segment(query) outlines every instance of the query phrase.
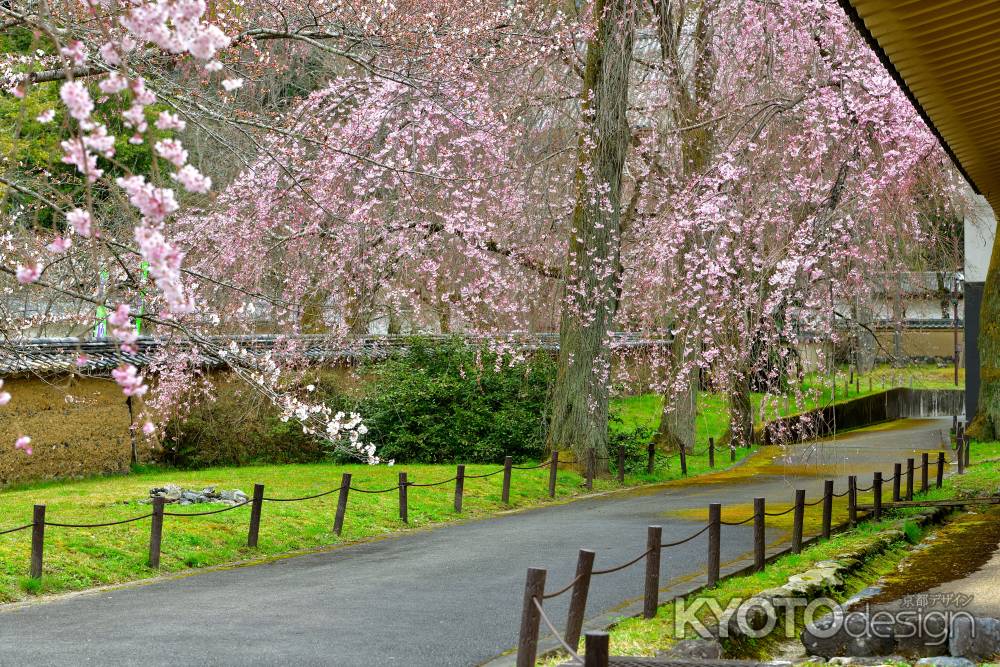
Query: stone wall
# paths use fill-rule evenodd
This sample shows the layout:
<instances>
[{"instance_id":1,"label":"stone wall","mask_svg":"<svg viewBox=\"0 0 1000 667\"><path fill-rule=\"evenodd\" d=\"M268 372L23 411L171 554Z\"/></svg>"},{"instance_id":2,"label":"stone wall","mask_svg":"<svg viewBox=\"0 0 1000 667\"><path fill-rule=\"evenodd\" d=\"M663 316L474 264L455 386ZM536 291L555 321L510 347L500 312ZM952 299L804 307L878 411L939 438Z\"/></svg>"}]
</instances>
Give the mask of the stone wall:
<instances>
[{"instance_id":1,"label":"stone wall","mask_svg":"<svg viewBox=\"0 0 1000 667\"><path fill-rule=\"evenodd\" d=\"M74 377L66 375L42 381L36 378L5 379L5 387L13 396L11 402L0 411L0 486L46 479L83 477L92 475L128 471L130 462L131 444L129 433L129 412L120 390L111 379ZM14 448L14 440L25 433L32 438L33 455L29 456Z\"/></svg>"}]
</instances>

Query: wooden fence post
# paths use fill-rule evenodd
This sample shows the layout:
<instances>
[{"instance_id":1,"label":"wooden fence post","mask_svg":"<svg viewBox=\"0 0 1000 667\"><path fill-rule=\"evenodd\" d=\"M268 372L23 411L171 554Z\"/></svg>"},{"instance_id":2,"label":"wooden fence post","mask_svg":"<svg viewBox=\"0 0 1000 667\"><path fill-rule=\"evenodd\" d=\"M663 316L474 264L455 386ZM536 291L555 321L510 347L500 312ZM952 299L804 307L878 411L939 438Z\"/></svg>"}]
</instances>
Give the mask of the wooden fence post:
<instances>
[{"instance_id":1,"label":"wooden fence post","mask_svg":"<svg viewBox=\"0 0 1000 667\"><path fill-rule=\"evenodd\" d=\"M546 576L546 569L528 568L524 594L516 666L521 667L534 667L536 662L538 638L539 634L540 614L534 603L536 597L540 604L543 599Z\"/></svg>"},{"instance_id":2,"label":"wooden fence post","mask_svg":"<svg viewBox=\"0 0 1000 667\"><path fill-rule=\"evenodd\" d=\"M848 477L848 509L849 521L851 528L857 525L857 475L852 475Z\"/></svg>"},{"instance_id":3,"label":"wooden fence post","mask_svg":"<svg viewBox=\"0 0 1000 667\"><path fill-rule=\"evenodd\" d=\"M502 502L505 504L509 504L510 500L510 490L513 460L511 456L506 456L504 462L504 469L502 487Z\"/></svg>"},{"instance_id":4,"label":"wooden fence post","mask_svg":"<svg viewBox=\"0 0 1000 667\"><path fill-rule=\"evenodd\" d=\"M963 434L963 441L964 463L966 468L970 467L971 459L971 439L967 435Z\"/></svg>"},{"instance_id":5,"label":"wooden fence post","mask_svg":"<svg viewBox=\"0 0 1000 667\"><path fill-rule=\"evenodd\" d=\"M708 552L707 575L707 586L713 586L718 582L720 573L721 543L721 504L712 502L709 506Z\"/></svg>"},{"instance_id":6,"label":"wooden fence post","mask_svg":"<svg viewBox=\"0 0 1000 667\"><path fill-rule=\"evenodd\" d=\"M259 528L260 524L264 490L264 484L255 484L253 492L247 545L251 548L257 547L258 542Z\"/></svg>"},{"instance_id":7,"label":"wooden fence post","mask_svg":"<svg viewBox=\"0 0 1000 667\"><path fill-rule=\"evenodd\" d=\"M962 476L965 472L965 457L963 449L963 442L962 438L958 438L956 442L956 449L955 454L958 464L958 474Z\"/></svg>"},{"instance_id":8,"label":"wooden fence post","mask_svg":"<svg viewBox=\"0 0 1000 667\"><path fill-rule=\"evenodd\" d=\"M587 601L595 554L592 550L581 549L579 553L575 579L570 600L565 637L565 641L569 646L574 647L578 645L585 616Z\"/></svg>"},{"instance_id":9,"label":"wooden fence post","mask_svg":"<svg viewBox=\"0 0 1000 667\"><path fill-rule=\"evenodd\" d=\"M765 498L757 496L754 500L754 516L753 525L754 547L754 571L760 571L764 569L765 561Z\"/></svg>"},{"instance_id":10,"label":"wooden fence post","mask_svg":"<svg viewBox=\"0 0 1000 667\"><path fill-rule=\"evenodd\" d=\"M942 488L945 463L945 453L942 451L938 452L938 456L936 476L936 486L938 489Z\"/></svg>"},{"instance_id":11,"label":"wooden fence post","mask_svg":"<svg viewBox=\"0 0 1000 667\"><path fill-rule=\"evenodd\" d=\"M43 570L43 560L46 505L34 505L33 512L31 555L29 576L33 579L37 579L41 578Z\"/></svg>"},{"instance_id":12,"label":"wooden fence post","mask_svg":"<svg viewBox=\"0 0 1000 667\"><path fill-rule=\"evenodd\" d=\"M834 487L834 480L825 480L824 485L824 492L822 509L822 538L828 539L831 533L832 511L832 507Z\"/></svg>"},{"instance_id":13,"label":"wooden fence post","mask_svg":"<svg viewBox=\"0 0 1000 667\"><path fill-rule=\"evenodd\" d=\"M897 462L898 463L894 463L893 488L892 499L893 502L899 502L901 499L900 491L902 474L902 469L901 464Z\"/></svg>"},{"instance_id":14,"label":"wooden fence post","mask_svg":"<svg viewBox=\"0 0 1000 667\"><path fill-rule=\"evenodd\" d=\"M148 566L154 569L159 568L160 560L165 498L161 496L153 497L150 536Z\"/></svg>"},{"instance_id":15,"label":"wooden fence post","mask_svg":"<svg viewBox=\"0 0 1000 667\"><path fill-rule=\"evenodd\" d=\"M709 437L709 444L708 448L709 460L709 464L710 468L715 468L715 444L714 437Z\"/></svg>"},{"instance_id":16,"label":"wooden fence post","mask_svg":"<svg viewBox=\"0 0 1000 667\"><path fill-rule=\"evenodd\" d=\"M955 446L957 450L960 445L964 434L964 422L958 422L956 430L956 444Z\"/></svg>"},{"instance_id":17,"label":"wooden fence post","mask_svg":"<svg viewBox=\"0 0 1000 667\"><path fill-rule=\"evenodd\" d=\"M655 461L655 443L652 441L650 441L647 446L647 474L652 475L654 471Z\"/></svg>"},{"instance_id":18,"label":"wooden fence post","mask_svg":"<svg viewBox=\"0 0 1000 667\"><path fill-rule=\"evenodd\" d=\"M801 552L802 546L804 521L805 501L806 493L805 489L796 489L795 494L795 507L793 516L792 552L797 554Z\"/></svg>"},{"instance_id":19,"label":"wooden fence post","mask_svg":"<svg viewBox=\"0 0 1000 667\"><path fill-rule=\"evenodd\" d=\"M465 473L465 464L458 464L456 472L456 477L454 503L454 511L457 513L461 513L463 500Z\"/></svg>"},{"instance_id":20,"label":"wooden fence post","mask_svg":"<svg viewBox=\"0 0 1000 667\"><path fill-rule=\"evenodd\" d=\"M921 493L927 493L929 486L929 453L923 452L921 455Z\"/></svg>"},{"instance_id":21,"label":"wooden fence post","mask_svg":"<svg viewBox=\"0 0 1000 667\"><path fill-rule=\"evenodd\" d=\"M609 663L609 636L607 632L592 631L585 634L585 644L584 667L608 667Z\"/></svg>"},{"instance_id":22,"label":"wooden fence post","mask_svg":"<svg viewBox=\"0 0 1000 667\"><path fill-rule=\"evenodd\" d=\"M549 475L549 495L551 499L555 497L557 474L559 461L559 451L553 451L551 457Z\"/></svg>"},{"instance_id":23,"label":"wooden fence post","mask_svg":"<svg viewBox=\"0 0 1000 667\"><path fill-rule=\"evenodd\" d=\"M950 435L955 435L957 431L958 418L957 415L953 415L952 425L950 431Z\"/></svg>"},{"instance_id":24,"label":"wooden fence post","mask_svg":"<svg viewBox=\"0 0 1000 667\"><path fill-rule=\"evenodd\" d=\"M644 597L643 616L648 619L655 617L658 604L658 599L662 529L662 526L648 526L647 531L647 549L645 575Z\"/></svg>"},{"instance_id":25,"label":"wooden fence post","mask_svg":"<svg viewBox=\"0 0 1000 667\"><path fill-rule=\"evenodd\" d=\"M408 523L408 477L406 472L400 472L398 476L399 517L403 523Z\"/></svg>"},{"instance_id":26,"label":"wooden fence post","mask_svg":"<svg viewBox=\"0 0 1000 667\"><path fill-rule=\"evenodd\" d=\"M880 520L882 516L882 494L883 480L881 471L875 471L873 475L873 493L874 517L876 521Z\"/></svg>"},{"instance_id":27,"label":"wooden fence post","mask_svg":"<svg viewBox=\"0 0 1000 667\"><path fill-rule=\"evenodd\" d=\"M682 442L679 447L679 455L680 459L681 469L682 476L687 476L686 447Z\"/></svg>"},{"instance_id":28,"label":"wooden fence post","mask_svg":"<svg viewBox=\"0 0 1000 667\"><path fill-rule=\"evenodd\" d=\"M340 536L343 528L348 499L352 477L351 473L343 473L341 487L338 494L338 501L333 530L336 535Z\"/></svg>"},{"instance_id":29,"label":"wooden fence post","mask_svg":"<svg viewBox=\"0 0 1000 667\"><path fill-rule=\"evenodd\" d=\"M905 499L908 501L913 501L914 477L914 458L907 458L906 483L906 495Z\"/></svg>"},{"instance_id":30,"label":"wooden fence post","mask_svg":"<svg viewBox=\"0 0 1000 667\"><path fill-rule=\"evenodd\" d=\"M624 485L625 463L625 445L620 445L618 449L617 467L618 465L617 478L619 483Z\"/></svg>"},{"instance_id":31,"label":"wooden fence post","mask_svg":"<svg viewBox=\"0 0 1000 667\"><path fill-rule=\"evenodd\" d=\"M730 444L729 448L730 450L730 462L733 463L736 461L736 449L734 445Z\"/></svg>"}]
</instances>

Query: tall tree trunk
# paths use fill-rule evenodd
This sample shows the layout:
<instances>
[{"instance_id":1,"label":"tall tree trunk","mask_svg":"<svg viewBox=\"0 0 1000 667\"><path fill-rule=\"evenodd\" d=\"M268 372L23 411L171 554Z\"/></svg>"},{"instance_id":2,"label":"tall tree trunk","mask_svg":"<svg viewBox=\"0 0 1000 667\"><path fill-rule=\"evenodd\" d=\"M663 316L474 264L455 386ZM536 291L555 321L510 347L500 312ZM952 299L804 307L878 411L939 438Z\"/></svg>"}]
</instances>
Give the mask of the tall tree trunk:
<instances>
[{"instance_id":1,"label":"tall tree trunk","mask_svg":"<svg viewBox=\"0 0 1000 667\"><path fill-rule=\"evenodd\" d=\"M695 442L698 386L698 375L696 371L689 374L686 391L678 395L668 392L664 394L664 400L660 424L655 440L657 447L662 450L669 451L679 451L681 446L685 447L688 452L692 451Z\"/></svg>"},{"instance_id":2,"label":"tall tree trunk","mask_svg":"<svg viewBox=\"0 0 1000 667\"><path fill-rule=\"evenodd\" d=\"M576 201L569 238L560 329L560 352L550 412L549 447L558 450L572 449L589 472L594 473L606 468L610 363L607 334L617 309L617 285L619 278L622 173L630 136L626 113L633 44L633 0L597 0L594 9L598 28L588 44L581 102L586 131L581 134L578 146L578 164L575 177Z\"/></svg>"},{"instance_id":3,"label":"tall tree trunk","mask_svg":"<svg viewBox=\"0 0 1000 667\"><path fill-rule=\"evenodd\" d=\"M978 335L978 343L980 359L980 385L977 412L968 430L969 436L984 441L994 441L1000 433L1000 236L995 236L991 259L984 287L980 315L980 329Z\"/></svg>"},{"instance_id":4,"label":"tall tree trunk","mask_svg":"<svg viewBox=\"0 0 1000 667\"><path fill-rule=\"evenodd\" d=\"M753 426L753 412L751 400L749 379L741 378L734 381L729 391L730 429L731 443L736 446L750 446L754 441Z\"/></svg>"}]
</instances>

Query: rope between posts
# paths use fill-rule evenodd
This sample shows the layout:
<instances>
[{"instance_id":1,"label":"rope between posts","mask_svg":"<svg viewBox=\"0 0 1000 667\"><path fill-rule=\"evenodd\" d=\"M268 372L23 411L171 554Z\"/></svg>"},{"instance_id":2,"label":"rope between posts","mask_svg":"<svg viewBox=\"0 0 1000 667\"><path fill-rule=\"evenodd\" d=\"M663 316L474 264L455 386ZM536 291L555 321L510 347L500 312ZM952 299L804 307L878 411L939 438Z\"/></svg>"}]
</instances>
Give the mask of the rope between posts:
<instances>
[{"instance_id":1,"label":"rope between posts","mask_svg":"<svg viewBox=\"0 0 1000 667\"><path fill-rule=\"evenodd\" d=\"M397 485L385 489L375 490L368 490L350 486L349 489L357 492L371 494L378 494L385 493L397 490L401 487L398 483ZM433 486L431 485L423 485L408 483L407 486Z\"/></svg>"},{"instance_id":2,"label":"rope between posts","mask_svg":"<svg viewBox=\"0 0 1000 667\"><path fill-rule=\"evenodd\" d=\"M785 515L794 510L796 507L794 505L783 511L779 512L764 512L765 516L776 517Z\"/></svg>"},{"instance_id":3,"label":"rope between posts","mask_svg":"<svg viewBox=\"0 0 1000 667\"><path fill-rule=\"evenodd\" d=\"M512 469L521 470L529 470L536 469L548 466L551 464L551 460L545 462L538 465L532 466L512 466Z\"/></svg>"},{"instance_id":4,"label":"rope between posts","mask_svg":"<svg viewBox=\"0 0 1000 667\"><path fill-rule=\"evenodd\" d=\"M737 522L729 522L720 520L720 525L731 526L737 526L745 524L754 519L755 517L752 515L741 521Z\"/></svg>"},{"instance_id":5,"label":"rope between posts","mask_svg":"<svg viewBox=\"0 0 1000 667\"><path fill-rule=\"evenodd\" d=\"M50 522L46 521L44 525L54 527L77 528L93 528L113 526L139 521L151 517L152 513L115 522L100 523L96 524L74 524Z\"/></svg>"},{"instance_id":6,"label":"rope between posts","mask_svg":"<svg viewBox=\"0 0 1000 667\"><path fill-rule=\"evenodd\" d=\"M581 579L583 575L577 575L568 585L561 589L555 592L547 594L543 593L542 598L543 600L557 597L563 594L575 586L577 582Z\"/></svg>"},{"instance_id":7,"label":"rope between posts","mask_svg":"<svg viewBox=\"0 0 1000 667\"><path fill-rule=\"evenodd\" d=\"M438 482L432 483L420 483L408 482L408 486L415 487L431 487L446 484L457 480L457 476L452 478ZM394 489L399 487L397 485ZM392 488L387 490L393 490Z\"/></svg>"},{"instance_id":8,"label":"rope between posts","mask_svg":"<svg viewBox=\"0 0 1000 667\"><path fill-rule=\"evenodd\" d=\"M832 493L833 498L834 497L842 497L846 496L849 492L849 490L841 493Z\"/></svg>"},{"instance_id":9,"label":"rope between posts","mask_svg":"<svg viewBox=\"0 0 1000 667\"><path fill-rule=\"evenodd\" d=\"M245 502L220 509L202 512L186 513L168 512L164 512L164 516L189 517L204 516L226 512L251 504L249 500Z\"/></svg>"},{"instance_id":10,"label":"rope between posts","mask_svg":"<svg viewBox=\"0 0 1000 667\"><path fill-rule=\"evenodd\" d=\"M598 570L592 571L592 575L600 575L613 573L624 569L634 564L648 555L653 549L647 549L647 550L634 559L622 565L604 570Z\"/></svg>"},{"instance_id":11,"label":"rope between posts","mask_svg":"<svg viewBox=\"0 0 1000 667\"><path fill-rule=\"evenodd\" d=\"M504 468L496 471L488 473L478 475L474 475L466 474L465 477L467 479L477 479L490 477L504 472Z\"/></svg>"},{"instance_id":12,"label":"rope between posts","mask_svg":"<svg viewBox=\"0 0 1000 667\"><path fill-rule=\"evenodd\" d=\"M858 487L855 489L857 493L862 493L870 491L874 489L875 485L874 484L870 486L862 488Z\"/></svg>"},{"instance_id":13,"label":"rope between posts","mask_svg":"<svg viewBox=\"0 0 1000 667\"><path fill-rule=\"evenodd\" d=\"M815 506L819 504L825 500L825 496L821 497L817 500L812 502L804 503L805 506Z\"/></svg>"},{"instance_id":14,"label":"rope between posts","mask_svg":"<svg viewBox=\"0 0 1000 667\"><path fill-rule=\"evenodd\" d=\"M334 489L313 495L295 498L281 498L263 497L262 500L273 502L294 502L308 500L326 496L341 491L345 487L341 486Z\"/></svg>"},{"instance_id":15,"label":"rope between posts","mask_svg":"<svg viewBox=\"0 0 1000 667\"><path fill-rule=\"evenodd\" d=\"M583 661L580 657L565 641L560 635L544 611L541 602L537 597L532 597L532 601L539 613L541 619L549 629L550 632L555 636L557 640L570 655L575 663L583 665Z\"/></svg>"},{"instance_id":16,"label":"rope between posts","mask_svg":"<svg viewBox=\"0 0 1000 667\"><path fill-rule=\"evenodd\" d=\"M674 542L661 544L660 547L663 548L668 548L680 545L690 541L699 536L705 532L710 528L710 523L700 530L693 534L683 539Z\"/></svg>"},{"instance_id":17,"label":"rope between posts","mask_svg":"<svg viewBox=\"0 0 1000 667\"><path fill-rule=\"evenodd\" d=\"M9 529L2 531L0 531L0 535L2 535L20 531L33 527L34 523L30 523L16 528Z\"/></svg>"}]
</instances>

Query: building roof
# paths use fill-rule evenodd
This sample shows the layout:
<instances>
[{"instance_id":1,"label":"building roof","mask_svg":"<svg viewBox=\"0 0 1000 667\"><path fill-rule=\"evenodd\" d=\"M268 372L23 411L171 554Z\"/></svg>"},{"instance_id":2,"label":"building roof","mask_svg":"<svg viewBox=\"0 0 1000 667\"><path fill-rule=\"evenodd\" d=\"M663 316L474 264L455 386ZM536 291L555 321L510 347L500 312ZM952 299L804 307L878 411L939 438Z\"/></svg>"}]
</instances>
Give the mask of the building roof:
<instances>
[{"instance_id":1,"label":"building roof","mask_svg":"<svg viewBox=\"0 0 1000 667\"><path fill-rule=\"evenodd\" d=\"M243 365L251 365L268 355L314 364L352 364L364 360L385 358L394 351L405 350L413 336L364 336L345 342L320 335L281 336L260 335L256 336L210 336L195 342L189 341L171 342L145 336L137 341L135 353L123 353L113 339L39 338L13 342L0 346L0 376L70 372L91 375L106 374L124 362L144 367L154 362L159 352L168 344L186 350L195 350L198 365L208 368L222 368L228 365L226 356L239 356ZM560 337L554 333L511 333L491 340L504 343L520 351L558 351ZM621 351L665 344L666 338L621 332L610 335L612 350ZM442 335L421 335L421 339L442 342L453 337ZM469 344L485 344L487 337L465 336Z\"/></svg>"},{"instance_id":2,"label":"building roof","mask_svg":"<svg viewBox=\"0 0 1000 667\"><path fill-rule=\"evenodd\" d=\"M996 0L839 0L841 5L908 96L977 193L983 194L995 210L1000 210L1000 52L1000 2Z\"/></svg>"}]
</instances>

